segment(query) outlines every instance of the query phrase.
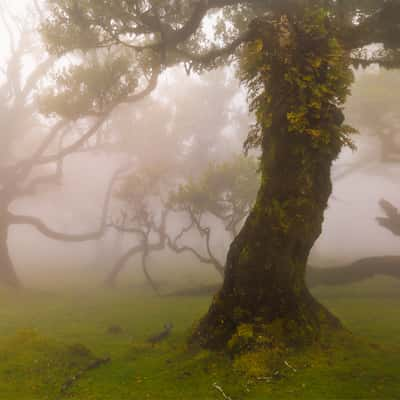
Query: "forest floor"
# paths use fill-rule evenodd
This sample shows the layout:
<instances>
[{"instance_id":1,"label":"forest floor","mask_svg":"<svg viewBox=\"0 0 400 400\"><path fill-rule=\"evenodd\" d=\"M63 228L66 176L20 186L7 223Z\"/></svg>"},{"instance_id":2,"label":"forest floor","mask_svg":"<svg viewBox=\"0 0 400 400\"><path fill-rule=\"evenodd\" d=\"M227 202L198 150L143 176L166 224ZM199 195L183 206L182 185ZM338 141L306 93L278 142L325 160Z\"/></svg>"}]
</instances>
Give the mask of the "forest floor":
<instances>
[{"instance_id":1,"label":"forest floor","mask_svg":"<svg viewBox=\"0 0 400 400\"><path fill-rule=\"evenodd\" d=\"M77 290L73 293L65 292L21 291L17 293L0 289L0 400L7 400L132 400L204 400L331 399L400 399L400 282L379 277L359 284L332 288L318 287L313 293L338 316L353 334L353 340L345 340L336 346L290 355L277 370L244 376L229 359L206 352L192 353L185 348L185 338L194 322L205 312L210 302L210 297L157 297L145 291L133 290ZM153 347L145 340L151 335L160 331L168 321L174 324L170 338ZM109 357L110 361L90 370L86 370L99 357Z\"/></svg>"}]
</instances>

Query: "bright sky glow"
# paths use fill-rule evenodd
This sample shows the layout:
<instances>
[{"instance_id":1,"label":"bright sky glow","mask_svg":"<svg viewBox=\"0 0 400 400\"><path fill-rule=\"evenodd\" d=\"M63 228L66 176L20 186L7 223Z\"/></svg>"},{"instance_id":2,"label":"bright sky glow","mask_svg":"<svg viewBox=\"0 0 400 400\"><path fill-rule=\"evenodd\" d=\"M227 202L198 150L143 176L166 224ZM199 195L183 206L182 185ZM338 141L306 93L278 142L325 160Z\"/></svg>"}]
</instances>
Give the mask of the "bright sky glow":
<instances>
[{"instance_id":1,"label":"bright sky glow","mask_svg":"<svg viewBox=\"0 0 400 400\"><path fill-rule=\"evenodd\" d=\"M13 19L15 17L22 23L30 8L33 7L33 0L0 0L0 10L6 14L10 13ZM0 19L0 59L3 60L9 54L10 46L9 35L4 25L4 21ZM15 30L14 22L8 17L7 21L14 30Z\"/></svg>"}]
</instances>

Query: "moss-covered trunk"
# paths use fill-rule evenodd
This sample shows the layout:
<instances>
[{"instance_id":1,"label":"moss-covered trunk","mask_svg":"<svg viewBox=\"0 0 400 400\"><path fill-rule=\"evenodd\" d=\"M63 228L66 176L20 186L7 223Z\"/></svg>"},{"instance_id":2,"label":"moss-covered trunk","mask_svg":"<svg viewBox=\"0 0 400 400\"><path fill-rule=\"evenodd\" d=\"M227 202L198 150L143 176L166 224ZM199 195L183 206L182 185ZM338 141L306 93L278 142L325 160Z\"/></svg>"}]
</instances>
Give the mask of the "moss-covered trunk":
<instances>
[{"instance_id":1,"label":"moss-covered trunk","mask_svg":"<svg viewBox=\"0 0 400 400\"><path fill-rule=\"evenodd\" d=\"M14 287L20 287L20 282L18 278L12 261L9 255L8 246L8 232L9 226L5 220L0 219L0 285L4 285Z\"/></svg>"},{"instance_id":2,"label":"moss-covered trunk","mask_svg":"<svg viewBox=\"0 0 400 400\"><path fill-rule=\"evenodd\" d=\"M247 50L248 79L255 92L253 102L259 123L262 153L261 166L262 181L255 206L238 236L231 245L227 258L224 284L206 315L200 322L191 339L205 347L216 349L235 344L241 334L255 341L270 341L272 336L286 343L307 343L317 338L323 325L339 328L340 322L312 297L305 284L305 271L309 252L321 232L324 212L332 189L330 175L332 161L337 157L343 142L341 126L344 118L336 103L342 89L341 81L348 77L344 54L325 28L325 16L320 17L321 27L314 33L316 17L310 17L311 28L302 30L308 19L290 21L282 16L277 21L257 22L255 38Z\"/></svg>"},{"instance_id":3,"label":"moss-covered trunk","mask_svg":"<svg viewBox=\"0 0 400 400\"><path fill-rule=\"evenodd\" d=\"M196 333L202 343L208 347L220 347L225 345L240 325L259 322L263 325L268 324L278 319L283 320L286 328L306 335L309 339L317 334L322 320L339 327L339 322L312 298L305 284L305 269L310 250L321 232L323 216L331 190L330 171L331 161L306 144L299 136L295 140L283 127L277 136L269 138L263 165L263 183L259 191L257 203L240 233L231 245L227 259L225 278L222 290L217 294L207 315L201 322ZM303 170L305 162L310 164L308 171Z\"/></svg>"}]
</instances>

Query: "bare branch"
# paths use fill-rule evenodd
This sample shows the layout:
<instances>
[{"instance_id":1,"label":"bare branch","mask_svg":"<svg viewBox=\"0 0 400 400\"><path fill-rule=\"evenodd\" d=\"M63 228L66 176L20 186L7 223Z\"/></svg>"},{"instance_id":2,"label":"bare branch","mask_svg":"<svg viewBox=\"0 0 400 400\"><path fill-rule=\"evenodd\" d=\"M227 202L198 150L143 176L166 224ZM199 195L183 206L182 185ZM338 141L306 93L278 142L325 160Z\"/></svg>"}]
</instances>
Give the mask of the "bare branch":
<instances>
[{"instance_id":1,"label":"bare branch","mask_svg":"<svg viewBox=\"0 0 400 400\"><path fill-rule=\"evenodd\" d=\"M141 235L142 239L140 244L133 247L125 254L120 258L108 276L105 282L106 286L113 286L118 275L124 268L129 258L142 252L142 265L143 271L150 284L157 293L156 286L149 275L147 268L147 261L148 255L152 252L164 250L167 237L165 230L166 228L166 222L169 211L169 209L164 209L161 216L160 224L158 227L153 225L148 227L147 233L137 228L125 228L122 226L115 228L122 232L129 232ZM149 238L151 227L159 234L159 241L156 243L149 243Z\"/></svg>"},{"instance_id":2,"label":"bare branch","mask_svg":"<svg viewBox=\"0 0 400 400\"><path fill-rule=\"evenodd\" d=\"M147 262L149 254L149 248L147 244L148 236L147 239L145 243L144 244L144 249L142 255L142 261L141 259L142 265L142 269L145 276L147 280L151 287L157 295L161 295L158 287L154 280L152 278L148 271L148 267Z\"/></svg>"},{"instance_id":3,"label":"bare branch","mask_svg":"<svg viewBox=\"0 0 400 400\"><path fill-rule=\"evenodd\" d=\"M126 264L129 260L132 257L142 252L143 250L143 244L139 244L130 248L119 260L105 280L105 285L108 286L114 286L116 279L119 274L124 268Z\"/></svg>"},{"instance_id":4,"label":"bare branch","mask_svg":"<svg viewBox=\"0 0 400 400\"><path fill-rule=\"evenodd\" d=\"M37 161L47 149L56 138L59 134L61 130L65 128L68 125L69 121L65 120L61 120L56 124L52 127L49 133L41 143L37 149L29 159L18 162L13 168L16 172L18 180L22 180L26 178L30 173L32 169L36 164Z\"/></svg>"},{"instance_id":5,"label":"bare branch","mask_svg":"<svg viewBox=\"0 0 400 400\"><path fill-rule=\"evenodd\" d=\"M95 240L99 239L103 235L104 231L103 228L95 232L86 233L82 234L68 234L57 232L51 229L44 224L39 218L31 217L32 216L16 215L9 212L7 216L10 224L15 225L29 225L37 229L41 233L47 237L51 239L67 242L81 242Z\"/></svg>"},{"instance_id":6,"label":"bare branch","mask_svg":"<svg viewBox=\"0 0 400 400\"><path fill-rule=\"evenodd\" d=\"M106 222L109 206L111 199L113 187L115 182L121 174L128 170L131 166L131 164L127 164L118 169L113 175L109 183L102 210L102 213L99 230L93 232L81 234L68 234L57 232L51 229L39 219L34 217L21 215L17 215L10 213L7 214L7 218L10 224L17 225L28 225L32 226L47 237L57 240L68 242L80 242L100 239L108 226ZM46 179L43 176L42 179Z\"/></svg>"},{"instance_id":7,"label":"bare branch","mask_svg":"<svg viewBox=\"0 0 400 400\"><path fill-rule=\"evenodd\" d=\"M381 226L387 229L397 236L400 236L400 212L389 202L383 199L379 203L379 204L386 215L386 217L381 217L375 218Z\"/></svg>"},{"instance_id":8,"label":"bare branch","mask_svg":"<svg viewBox=\"0 0 400 400\"><path fill-rule=\"evenodd\" d=\"M190 253L196 257L201 263L208 264L212 264L212 260L209 258L202 256L197 250L192 247L188 246L180 246L175 243L173 243L168 237L167 241L168 247L173 251L178 254L187 252Z\"/></svg>"},{"instance_id":9,"label":"bare branch","mask_svg":"<svg viewBox=\"0 0 400 400\"><path fill-rule=\"evenodd\" d=\"M2 21L4 26L7 31L9 37L10 47L11 53L14 54L16 50L14 35L10 26L9 21L8 23L5 13L5 9L4 11L3 6L0 5L0 18Z\"/></svg>"},{"instance_id":10,"label":"bare branch","mask_svg":"<svg viewBox=\"0 0 400 400\"><path fill-rule=\"evenodd\" d=\"M30 74L26 81L25 85L22 90L21 95L20 95L22 99L25 99L26 97L31 91L35 86L37 83L46 73L51 67L54 63L56 59L55 57L50 57L38 65Z\"/></svg>"},{"instance_id":11,"label":"bare branch","mask_svg":"<svg viewBox=\"0 0 400 400\"><path fill-rule=\"evenodd\" d=\"M223 276L224 274L224 269L223 265L219 262L213 254L211 250L210 243L210 230L207 228L203 228L192 213L188 215L191 215L191 222L188 226L183 228L172 241L168 235L167 238L167 244L169 248L173 251L178 254L185 253L190 253L196 257L201 263L205 264L209 264L213 265L218 272ZM189 232L194 226L204 235L206 235L206 245L207 249L208 257L202 255L194 248L190 246L184 245L182 246L177 243L183 237L185 233Z\"/></svg>"},{"instance_id":12,"label":"bare branch","mask_svg":"<svg viewBox=\"0 0 400 400\"><path fill-rule=\"evenodd\" d=\"M249 40L250 36L250 30L243 33L229 44L221 48L215 48L201 54L197 54L189 52L183 49L176 49L177 53L183 57L186 62L194 63L194 64L198 63L205 64L211 63L218 58L228 56L232 54L235 50L245 42Z\"/></svg>"}]
</instances>

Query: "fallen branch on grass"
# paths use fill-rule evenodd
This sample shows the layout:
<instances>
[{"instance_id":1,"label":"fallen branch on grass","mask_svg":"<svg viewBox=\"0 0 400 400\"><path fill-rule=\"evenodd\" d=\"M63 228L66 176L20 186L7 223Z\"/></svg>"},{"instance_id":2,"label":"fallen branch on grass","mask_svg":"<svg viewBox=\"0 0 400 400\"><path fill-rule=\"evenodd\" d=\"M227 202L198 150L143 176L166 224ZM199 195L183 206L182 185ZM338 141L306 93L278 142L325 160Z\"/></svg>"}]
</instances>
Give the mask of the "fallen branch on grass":
<instances>
[{"instance_id":1,"label":"fallen branch on grass","mask_svg":"<svg viewBox=\"0 0 400 400\"><path fill-rule=\"evenodd\" d=\"M89 363L86 367L70 378L62 385L61 390L61 395L65 394L74 384L76 382L87 372L91 370L95 369L103 365L108 363L112 360L111 359L107 357L108 358L98 358Z\"/></svg>"},{"instance_id":2,"label":"fallen branch on grass","mask_svg":"<svg viewBox=\"0 0 400 400\"><path fill-rule=\"evenodd\" d=\"M284 361L284 364L290 369L294 372L297 372L297 370L286 361Z\"/></svg>"},{"instance_id":3,"label":"fallen branch on grass","mask_svg":"<svg viewBox=\"0 0 400 400\"><path fill-rule=\"evenodd\" d=\"M213 387L222 394L222 395L225 400L232 400L232 398L227 395L224 391L221 386L220 387L217 383L213 383Z\"/></svg>"}]
</instances>

